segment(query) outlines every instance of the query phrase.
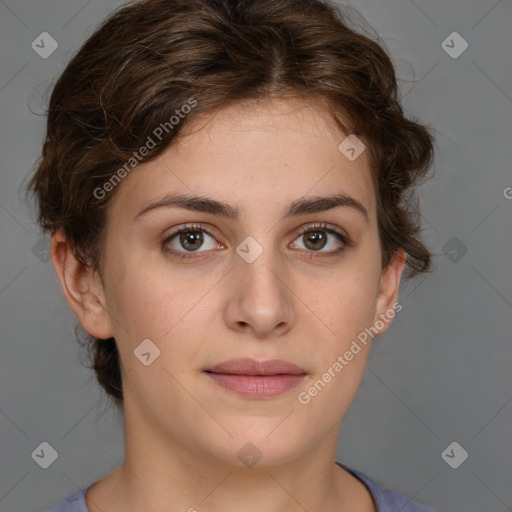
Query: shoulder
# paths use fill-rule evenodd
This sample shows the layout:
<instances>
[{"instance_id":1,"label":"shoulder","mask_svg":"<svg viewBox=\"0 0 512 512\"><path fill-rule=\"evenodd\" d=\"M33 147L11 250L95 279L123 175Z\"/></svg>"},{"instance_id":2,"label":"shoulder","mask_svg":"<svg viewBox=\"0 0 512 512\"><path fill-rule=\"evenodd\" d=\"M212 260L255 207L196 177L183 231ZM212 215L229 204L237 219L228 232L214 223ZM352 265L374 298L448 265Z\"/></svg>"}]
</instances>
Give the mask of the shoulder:
<instances>
[{"instance_id":1,"label":"shoulder","mask_svg":"<svg viewBox=\"0 0 512 512\"><path fill-rule=\"evenodd\" d=\"M439 512L439 511L427 506L416 502L390 489L381 487L377 482L367 475L360 471L350 468L343 464L336 462L364 483L369 490L377 506L377 512L394 512L399 509L402 512Z\"/></svg>"},{"instance_id":2,"label":"shoulder","mask_svg":"<svg viewBox=\"0 0 512 512\"><path fill-rule=\"evenodd\" d=\"M70 496L61 503L47 512L89 512L85 499L85 494L87 490L92 484L90 484L85 487L76 493Z\"/></svg>"}]
</instances>

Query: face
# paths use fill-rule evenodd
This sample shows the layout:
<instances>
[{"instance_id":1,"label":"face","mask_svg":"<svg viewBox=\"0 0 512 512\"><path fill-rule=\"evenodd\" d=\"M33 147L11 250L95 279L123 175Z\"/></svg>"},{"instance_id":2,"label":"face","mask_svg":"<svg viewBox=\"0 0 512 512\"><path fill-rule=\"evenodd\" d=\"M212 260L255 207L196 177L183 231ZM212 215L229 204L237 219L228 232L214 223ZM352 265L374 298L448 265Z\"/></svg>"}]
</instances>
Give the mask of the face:
<instances>
[{"instance_id":1,"label":"face","mask_svg":"<svg viewBox=\"0 0 512 512\"><path fill-rule=\"evenodd\" d=\"M395 262L383 272L377 225L375 192L372 185L367 150L352 162L337 149L345 137L323 109L293 100L278 101L225 108L214 116L188 125L184 136L157 159L136 168L124 180L108 208L101 300L108 315L85 328L91 333L106 337L107 332L91 332L94 328L109 330L116 340L124 369L124 405L144 433L163 434L169 442L231 464L242 465L239 450L250 441L262 455L261 463L278 464L310 450L337 427L355 395L366 366L371 339L366 329L385 330L392 319L403 262ZM297 374L278 377L231 376L207 371L222 362L246 357L258 362L279 359L298 366ZM177 195L206 198L227 206L224 210L214 203L173 201ZM320 202L314 200L343 195L345 200Z\"/></svg>"}]
</instances>

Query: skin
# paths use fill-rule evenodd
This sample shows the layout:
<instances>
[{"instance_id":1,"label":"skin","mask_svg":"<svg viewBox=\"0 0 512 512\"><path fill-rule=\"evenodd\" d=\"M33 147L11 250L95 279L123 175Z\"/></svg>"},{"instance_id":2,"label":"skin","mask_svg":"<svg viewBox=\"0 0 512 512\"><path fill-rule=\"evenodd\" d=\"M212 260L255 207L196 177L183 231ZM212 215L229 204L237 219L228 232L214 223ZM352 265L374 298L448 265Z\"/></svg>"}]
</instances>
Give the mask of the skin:
<instances>
[{"instance_id":1,"label":"skin","mask_svg":"<svg viewBox=\"0 0 512 512\"><path fill-rule=\"evenodd\" d=\"M139 165L120 184L107 210L107 235L100 275L80 265L61 231L52 238L51 259L66 298L85 330L100 339L115 337L122 361L125 423L125 460L118 468L90 488L85 499L91 512L184 510L261 512L329 511L368 512L377 510L368 490L359 480L334 463L340 423L355 396L367 364L370 342L306 405L297 400L299 392L309 389L350 347L353 339L394 307L406 254L399 250L388 267L382 270L374 191L367 151L351 162L337 148L345 136L320 106L289 98L258 103L237 104L186 126L186 135L155 160ZM270 399L250 399L239 396L215 384L202 370L237 356L258 359L281 358L303 367L308 374L298 387ZM145 207L170 192L207 196L241 209L238 221L176 207L161 207L134 219ZM354 208L341 207L279 220L286 205L303 197L326 196L336 193L349 195L362 203L368 212L368 220ZM200 224L214 236L205 235L198 251L187 250L177 235L167 246L195 257L181 261L161 248L174 229L189 223ZM334 235L318 229L327 239L326 246L308 244L308 234L299 235L300 228L320 221L348 236L351 242L341 253L324 256L344 245ZM146 367L134 355L134 349L146 338L160 348L160 356ZM249 264L237 254L236 247L249 235L264 249L257 259ZM255 466L248 468L236 455L247 442L253 443L263 455Z\"/></svg>"}]
</instances>

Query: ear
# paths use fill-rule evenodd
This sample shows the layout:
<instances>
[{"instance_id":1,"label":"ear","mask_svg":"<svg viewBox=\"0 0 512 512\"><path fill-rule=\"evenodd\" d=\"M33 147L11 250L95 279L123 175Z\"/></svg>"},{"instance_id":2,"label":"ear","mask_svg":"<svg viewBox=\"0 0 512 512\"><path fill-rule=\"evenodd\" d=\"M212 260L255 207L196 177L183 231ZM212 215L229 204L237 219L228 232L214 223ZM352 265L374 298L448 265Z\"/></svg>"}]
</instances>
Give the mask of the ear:
<instances>
[{"instance_id":1,"label":"ear","mask_svg":"<svg viewBox=\"0 0 512 512\"><path fill-rule=\"evenodd\" d=\"M68 303L80 322L85 331L96 338L106 339L114 336L109 315L107 311L103 285L98 273L85 266L77 260L72 246L61 229L52 236L50 247L51 261L58 278L64 295Z\"/></svg>"},{"instance_id":2,"label":"ear","mask_svg":"<svg viewBox=\"0 0 512 512\"><path fill-rule=\"evenodd\" d=\"M395 315L395 310L399 311L402 306L396 306L398 299L400 281L405 265L407 255L403 249L398 249L394 254L388 266L382 271L376 303L376 308L373 326L381 335L390 326ZM381 325L382 328L376 327Z\"/></svg>"}]
</instances>

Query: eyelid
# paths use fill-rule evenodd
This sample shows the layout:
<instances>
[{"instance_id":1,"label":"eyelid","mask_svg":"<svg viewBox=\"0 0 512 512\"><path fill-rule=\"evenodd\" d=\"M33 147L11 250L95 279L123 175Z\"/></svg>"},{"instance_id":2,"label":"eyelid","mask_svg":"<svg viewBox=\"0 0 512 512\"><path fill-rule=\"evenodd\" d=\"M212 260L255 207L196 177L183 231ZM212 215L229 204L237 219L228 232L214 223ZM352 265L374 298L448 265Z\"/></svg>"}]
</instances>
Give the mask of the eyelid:
<instances>
[{"instance_id":1,"label":"eyelid","mask_svg":"<svg viewBox=\"0 0 512 512\"><path fill-rule=\"evenodd\" d=\"M324 222L315 222L317 223L312 223L302 227L299 232L298 237L306 232L311 231L318 229L325 230L329 232L333 232L345 239L348 245L349 239L347 234L343 232L337 227Z\"/></svg>"},{"instance_id":2,"label":"eyelid","mask_svg":"<svg viewBox=\"0 0 512 512\"><path fill-rule=\"evenodd\" d=\"M164 236L164 242L169 241L171 238L184 231L193 231L195 230L204 232L210 236L216 239L218 235L213 234L214 229L207 224L193 223L187 223L179 226L170 233Z\"/></svg>"},{"instance_id":3,"label":"eyelid","mask_svg":"<svg viewBox=\"0 0 512 512\"><path fill-rule=\"evenodd\" d=\"M340 230L335 225L331 225L327 223L323 222L313 222L301 227L297 235L298 236L310 230L317 229L323 229L334 232L339 235L345 238L348 244L349 239L348 235ZM214 238L218 235L213 234L209 225L208 224L194 223L188 223L180 226L171 233L165 236L166 241L167 240L183 231L192 230L197 230L206 232L210 236Z\"/></svg>"}]
</instances>

